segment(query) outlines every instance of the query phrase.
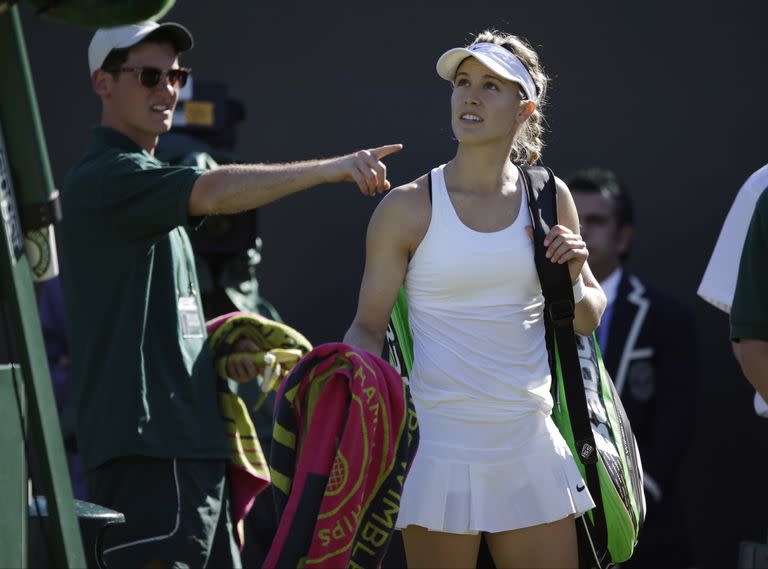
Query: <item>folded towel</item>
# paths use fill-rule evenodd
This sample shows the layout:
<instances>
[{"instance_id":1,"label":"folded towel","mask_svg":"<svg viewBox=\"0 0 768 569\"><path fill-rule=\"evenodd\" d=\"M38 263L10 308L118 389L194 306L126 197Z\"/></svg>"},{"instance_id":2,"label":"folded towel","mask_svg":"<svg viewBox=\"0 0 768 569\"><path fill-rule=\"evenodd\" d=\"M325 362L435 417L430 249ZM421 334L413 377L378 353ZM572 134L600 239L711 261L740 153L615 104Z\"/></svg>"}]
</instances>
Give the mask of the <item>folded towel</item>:
<instances>
[{"instance_id":1,"label":"folded towel","mask_svg":"<svg viewBox=\"0 0 768 569\"><path fill-rule=\"evenodd\" d=\"M227 468L230 497L230 505L236 540L241 550L244 544L244 519L253 506L256 496L270 484L269 468L256 434L255 428L244 403L239 396L231 392L225 382L217 381L219 410L225 422L226 433L229 440L232 452Z\"/></svg>"},{"instance_id":2,"label":"folded towel","mask_svg":"<svg viewBox=\"0 0 768 569\"><path fill-rule=\"evenodd\" d=\"M261 390L261 396L254 407L258 408L263 402L270 391L275 389L299 359L313 348L310 342L300 333L288 325L271 320L255 313L237 312L230 312L207 322L207 328L210 336L215 368L219 377L226 378L226 370L228 358L233 356L250 358L258 367L264 368L264 373L259 379ZM233 352L235 344L242 338L253 339L263 350L255 353L251 352L237 353Z\"/></svg>"},{"instance_id":3,"label":"folded towel","mask_svg":"<svg viewBox=\"0 0 768 569\"><path fill-rule=\"evenodd\" d=\"M278 392L270 464L274 495L279 517L279 526L263 568L334 567L379 568L394 530L403 484L417 449L419 434L415 411L408 386L390 364L377 356L341 343L319 345L304 357L283 382Z\"/></svg>"},{"instance_id":4,"label":"folded towel","mask_svg":"<svg viewBox=\"0 0 768 569\"><path fill-rule=\"evenodd\" d=\"M300 334L286 325L269 320L259 315L241 312L231 312L207 322L209 343L217 376L217 390L219 407L230 443L232 452L228 467L231 508L236 540L242 550L244 539L244 527L243 520L252 507L256 496L270 484L269 470L251 418L242 399L230 390L227 380L226 365L236 343L243 338L253 339L264 351L254 354L236 354L249 356L257 365L271 368L270 380L262 385L263 396L284 377L301 356L311 349L309 342Z\"/></svg>"}]
</instances>

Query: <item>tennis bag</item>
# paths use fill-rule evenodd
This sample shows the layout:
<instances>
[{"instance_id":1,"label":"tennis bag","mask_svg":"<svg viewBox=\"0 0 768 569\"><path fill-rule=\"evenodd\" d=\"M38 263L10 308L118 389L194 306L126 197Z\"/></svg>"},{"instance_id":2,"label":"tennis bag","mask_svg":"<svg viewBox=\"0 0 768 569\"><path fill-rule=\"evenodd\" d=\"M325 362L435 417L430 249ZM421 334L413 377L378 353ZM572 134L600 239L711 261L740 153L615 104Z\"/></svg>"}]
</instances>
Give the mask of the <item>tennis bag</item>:
<instances>
[{"instance_id":1,"label":"tennis bag","mask_svg":"<svg viewBox=\"0 0 768 569\"><path fill-rule=\"evenodd\" d=\"M557 206L554 174L547 168L539 166L523 166L523 171L534 235L534 257L545 300L545 320L547 347L552 378L553 420L571 449L596 505L594 509L577 520L580 567L600 569L628 560L632 555L645 515L642 465L636 441L626 414L613 382L605 368L595 334L584 336L575 332L573 327L574 301L571 281L567 265L552 263L545 256L544 237L557 222Z\"/></svg>"}]
</instances>

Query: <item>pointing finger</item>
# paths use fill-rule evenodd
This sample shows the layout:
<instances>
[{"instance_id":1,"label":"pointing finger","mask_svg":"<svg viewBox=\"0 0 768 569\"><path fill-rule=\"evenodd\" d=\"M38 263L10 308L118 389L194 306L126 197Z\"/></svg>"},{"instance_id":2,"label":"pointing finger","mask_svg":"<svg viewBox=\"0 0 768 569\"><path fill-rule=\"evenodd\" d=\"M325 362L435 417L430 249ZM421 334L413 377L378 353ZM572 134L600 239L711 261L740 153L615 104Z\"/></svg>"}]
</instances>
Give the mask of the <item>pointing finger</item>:
<instances>
[{"instance_id":1,"label":"pointing finger","mask_svg":"<svg viewBox=\"0 0 768 569\"><path fill-rule=\"evenodd\" d=\"M372 149L370 151L374 156L377 160L402 150L403 146L402 144L393 144L391 145L387 145Z\"/></svg>"}]
</instances>

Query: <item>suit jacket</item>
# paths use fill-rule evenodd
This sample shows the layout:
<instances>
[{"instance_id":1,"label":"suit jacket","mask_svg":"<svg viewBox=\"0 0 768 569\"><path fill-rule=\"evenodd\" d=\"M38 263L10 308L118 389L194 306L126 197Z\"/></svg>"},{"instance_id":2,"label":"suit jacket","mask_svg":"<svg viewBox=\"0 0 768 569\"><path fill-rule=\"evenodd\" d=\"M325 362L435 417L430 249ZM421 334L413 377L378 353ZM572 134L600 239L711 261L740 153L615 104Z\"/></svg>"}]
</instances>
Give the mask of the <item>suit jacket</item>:
<instances>
[{"instance_id":1,"label":"suit jacket","mask_svg":"<svg viewBox=\"0 0 768 569\"><path fill-rule=\"evenodd\" d=\"M694 407L698 375L696 330L692 313L679 302L624 271L614 302L604 363L620 395L638 441L646 477L650 475L651 487L646 488L649 497L659 502L659 490L662 500L666 485L676 476L681 459L688 447L694 433ZM660 487L654 488L654 482Z\"/></svg>"},{"instance_id":2,"label":"suit jacket","mask_svg":"<svg viewBox=\"0 0 768 569\"><path fill-rule=\"evenodd\" d=\"M613 306L604 361L618 391L637 439L643 465L648 513L636 553L648 554L658 548L644 548L654 534L673 541L666 546L685 550L685 516L678 488L678 471L694 433L694 405L697 391L698 363L696 331L692 313L679 302L624 271ZM681 557L666 557L666 567L686 563ZM688 552L680 550L679 555L685 557Z\"/></svg>"}]
</instances>

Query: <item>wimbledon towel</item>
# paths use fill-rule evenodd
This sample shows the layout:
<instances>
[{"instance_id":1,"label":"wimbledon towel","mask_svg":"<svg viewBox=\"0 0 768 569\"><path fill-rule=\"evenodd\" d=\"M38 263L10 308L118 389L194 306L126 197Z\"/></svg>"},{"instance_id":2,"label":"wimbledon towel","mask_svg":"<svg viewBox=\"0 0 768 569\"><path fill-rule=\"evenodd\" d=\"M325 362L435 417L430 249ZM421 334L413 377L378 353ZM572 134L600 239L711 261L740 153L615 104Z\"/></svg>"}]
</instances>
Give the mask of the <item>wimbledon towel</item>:
<instances>
[{"instance_id":1,"label":"wimbledon towel","mask_svg":"<svg viewBox=\"0 0 768 569\"><path fill-rule=\"evenodd\" d=\"M226 368L229 356L248 357L258 366L264 368L265 372L259 379L262 395L256 405L257 409L262 404L270 390L276 389L282 379L287 376L290 370L300 358L312 349L310 342L300 333L288 325L271 320L255 313L239 312L231 312L213 319L207 323L215 369L219 377L226 378ZM242 338L250 338L264 350L257 352L233 353L234 345Z\"/></svg>"},{"instance_id":2,"label":"wimbledon towel","mask_svg":"<svg viewBox=\"0 0 768 569\"><path fill-rule=\"evenodd\" d=\"M270 484L269 470L252 421L244 403L241 398L230 390L227 382L226 365L228 357L232 355L235 344L242 338L251 338L265 350L256 354L246 354L260 366L264 365L270 354L279 353L278 362L272 368L273 382L285 376L293 365L311 346L302 335L286 325L269 320L259 315L241 312L232 312L213 319L207 323L209 342L217 375L217 388L219 409L224 421L232 452L228 468L231 507L236 540L242 550L244 535L244 519L252 507L256 496ZM266 393L273 385L262 385L262 392Z\"/></svg>"},{"instance_id":3,"label":"wimbledon towel","mask_svg":"<svg viewBox=\"0 0 768 569\"><path fill-rule=\"evenodd\" d=\"M277 532L263 569L311 567L324 568L356 567L371 568L379 567L394 530L403 484L417 449L419 433L415 411L408 386L390 364L377 356L341 343L329 343L317 347L303 358L284 381L278 392L270 464L275 500L280 518Z\"/></svg>"}]
</instances>

